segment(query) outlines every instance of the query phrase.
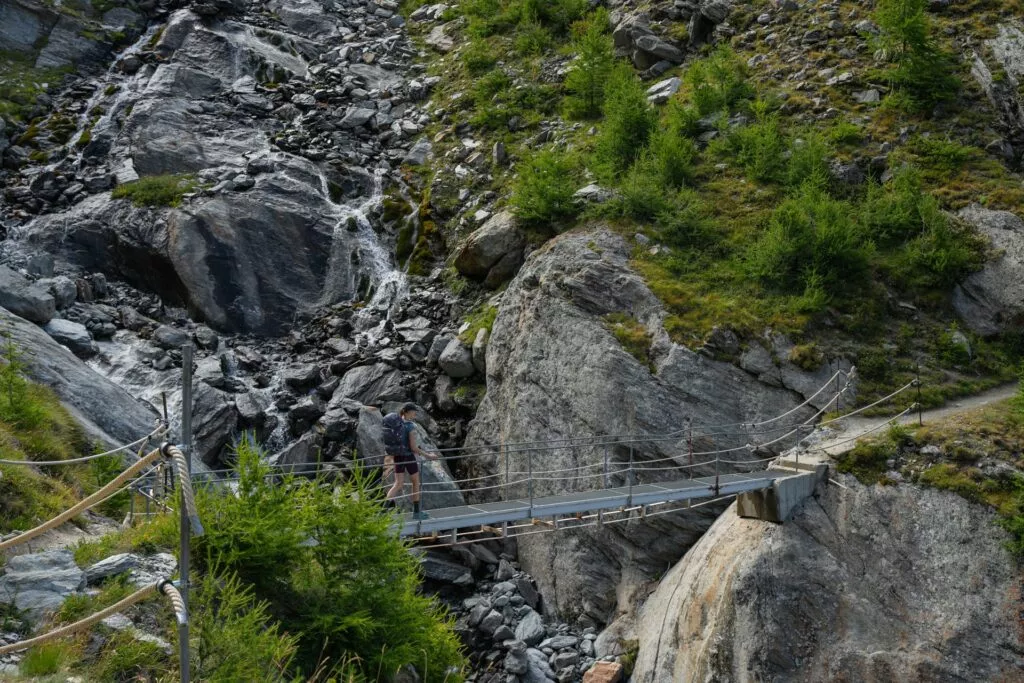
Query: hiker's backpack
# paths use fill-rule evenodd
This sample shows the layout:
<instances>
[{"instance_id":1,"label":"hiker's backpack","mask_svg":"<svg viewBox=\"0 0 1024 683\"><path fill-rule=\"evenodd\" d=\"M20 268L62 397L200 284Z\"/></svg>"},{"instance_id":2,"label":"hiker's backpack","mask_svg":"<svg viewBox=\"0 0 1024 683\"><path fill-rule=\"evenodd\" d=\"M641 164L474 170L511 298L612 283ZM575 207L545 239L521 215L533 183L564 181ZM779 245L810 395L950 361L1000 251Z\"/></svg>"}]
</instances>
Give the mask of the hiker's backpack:
<instances>
[{"instance_id":1,"label":"hiker's backpack","mask_svg":"<svg viewBox=\"0 0 1024 683\"><path fill-rule=\"evenodd\" d=\"M399 455L404 454L406 450L405 439L405 431L404 422L400 415L396 413L390 413L383 418L383 439L386 453L390 455Z\"/></svg>"}]
</instances>

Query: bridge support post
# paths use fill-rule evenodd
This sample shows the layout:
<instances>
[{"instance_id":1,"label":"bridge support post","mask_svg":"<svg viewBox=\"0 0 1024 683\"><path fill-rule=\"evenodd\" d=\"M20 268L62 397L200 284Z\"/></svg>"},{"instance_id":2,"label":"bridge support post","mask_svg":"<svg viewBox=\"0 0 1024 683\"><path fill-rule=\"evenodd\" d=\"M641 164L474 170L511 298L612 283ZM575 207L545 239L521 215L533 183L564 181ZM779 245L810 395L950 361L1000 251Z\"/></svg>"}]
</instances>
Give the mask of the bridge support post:
<instances>
[{"instance_id":1,"label":"bridge support post","mask_svg":"<svg viewBox=\"0 0 1024 683\"><path fill-rule=\"evenodd\" d=\"M603 515L603 510L598 510L597 515L597 527L599 528L603 528L603 522L604 524Z\"/></svg>"},{"instance_id":2,"label":"bridge support post","mask_svg":"<svg viewBox=\"0 0 1024 683\"><path fill-rule=\"evenodd\" d=\"M715 482L714 489L715 497L718 497L720 492L719 467L719 456L716 455L715 462Z\"/></svg>"},{"instance_id":3,"label":"bridge support post","mask_svg":"<svg viewBox=\"0 0 1024 683\"><path fill-rule=\"evenodd\" d=\"M608 445L607 442L604 446L604 459L603 466L604 478L603 476L604 484L604 488L608 488L610 486L609 477L609 454Z\"/></svg>"},{"instance_id":4,"label":"bridge support post","mask_svg":"<svg viewBox=\"0 0 1024 683\"><path fill-rule=\"evenodd\" d=\"M504 485L502 488L503 500L508 501L509 497L508 489L509 485L509 456L507 448L502 440L500 448L503 455L505 474Z\"/></svg>"},{"instance_id":5,"label":"bridge support post","mask_svg":"<svg viewBox=\"0 0 1024 683\"><path fill-rule=\"evenodd\" d=\"M687 420L688 442L688 475L691 480L693 477L693 440L692 417L688 417Z\"/></svg>"},{"instance_id":6,"label":"bridge support post","mask_svg":"<svg viewBox=\"0 0 1024 683\"><path fill-rule=\"evenodd\" d=\"M532 474L533 467L532 466L532 451L528 451L528 484L529 506L529 513L530 517L533 517L534 493L534 484Z\"/></svg>"},{"instance_id":7,"label":"bridge support post","mask_svg":"<svg viewBox=\"0 0 1024 683\"><path fill-rule=\"evenodd\" d=\"M633 469L633 449L631 444L630 448L628 470L627 469L628 491L628 499L627 506L632 506Z\"/></svg>"}]
</instances>

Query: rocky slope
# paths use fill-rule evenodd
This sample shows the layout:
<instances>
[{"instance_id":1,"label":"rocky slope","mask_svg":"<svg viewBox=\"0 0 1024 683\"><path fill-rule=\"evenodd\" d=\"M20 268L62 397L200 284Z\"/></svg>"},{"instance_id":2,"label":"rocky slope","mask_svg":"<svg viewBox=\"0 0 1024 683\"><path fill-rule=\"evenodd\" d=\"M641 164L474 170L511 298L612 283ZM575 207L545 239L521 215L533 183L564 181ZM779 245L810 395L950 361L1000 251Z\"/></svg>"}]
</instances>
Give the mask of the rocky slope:
<instances>
[{"instance_id":1,"label":"rocky slope","mask_svg":"<svg viewBox=\"0 0 1024 683\"><path fill-rule=\"evenodd\" d=\"M668 573L640 610L635 632L640 645L632 680L642 682L674 680L744 680L754 671L759 678L802 681L833 680L887 680L918 681L1015 680L1024 666L1024 642L1019 623L1021 575L1003 546L1007 536L995 526L992 511L951 494L904 485L867 487L844 475L841 488L831 483L782 526L740 518L730 511L723 515L684 558Z\"/></svg>"}]
</instances>

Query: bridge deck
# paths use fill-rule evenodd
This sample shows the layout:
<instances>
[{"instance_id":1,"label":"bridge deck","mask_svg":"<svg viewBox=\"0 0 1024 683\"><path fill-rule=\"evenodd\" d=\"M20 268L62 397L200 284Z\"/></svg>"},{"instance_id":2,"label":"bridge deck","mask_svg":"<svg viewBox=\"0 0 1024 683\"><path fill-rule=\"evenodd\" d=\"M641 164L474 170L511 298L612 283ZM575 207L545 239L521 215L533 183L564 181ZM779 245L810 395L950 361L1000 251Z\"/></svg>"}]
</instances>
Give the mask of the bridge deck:
<instances>
[{"instance_id":1,"label":"bridge deck","mask_svg":"<svg viewBox=\"0 0 1024 683\"><path fill-rule=\"evenodd\" d=\"M771 487L774 481L794 474L769 470L747 474L735 473L719 475L719 492L715 492L715 476L612 488L570 493L534 498L531 505L529 498L519 498L505 501L426 510L430 516L427 520L414 520L409 512L401 517L401 536L415 536L484 525L491 525L533 518L617 509L622 507L724 496ZM423 497L429 501L429 493Z\"/></svg>"}]
</instances>

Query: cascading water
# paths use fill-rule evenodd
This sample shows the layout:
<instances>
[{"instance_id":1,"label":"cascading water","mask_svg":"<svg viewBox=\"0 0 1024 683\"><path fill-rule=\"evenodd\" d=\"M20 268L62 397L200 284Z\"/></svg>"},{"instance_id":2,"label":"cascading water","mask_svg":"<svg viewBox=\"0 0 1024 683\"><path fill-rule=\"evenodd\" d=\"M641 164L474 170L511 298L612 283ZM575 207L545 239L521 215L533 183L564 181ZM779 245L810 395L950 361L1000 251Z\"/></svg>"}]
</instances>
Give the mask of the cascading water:
<instances>
[{"instance_id":1,"label":"cascading water","mask_svg":"<svg viewBox=\"0 0 1024 683\"><path fill-rule=\"evenodd\" d=\"M359 334L358 341L372 346L378 338L392 313L408 293L406 275L396 264L394 258L374 229L369 216L375 214L383 199L385 169L376 169L373 174L371 192L363 201L355 205L337 204L338 220L334 232L334 245L323 292L323 303L331 303L337 293L346 289L343 278L351 278L349 241L354 235L358 242L359 270L355 278L356 283L366 280L367 286L357 286L360 295L369 298L354 320ZM326 178L323 182L325 196L330 197Z\"/></svg>"}]
</instances>

